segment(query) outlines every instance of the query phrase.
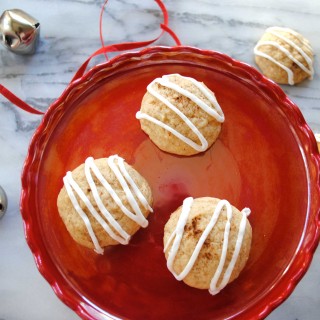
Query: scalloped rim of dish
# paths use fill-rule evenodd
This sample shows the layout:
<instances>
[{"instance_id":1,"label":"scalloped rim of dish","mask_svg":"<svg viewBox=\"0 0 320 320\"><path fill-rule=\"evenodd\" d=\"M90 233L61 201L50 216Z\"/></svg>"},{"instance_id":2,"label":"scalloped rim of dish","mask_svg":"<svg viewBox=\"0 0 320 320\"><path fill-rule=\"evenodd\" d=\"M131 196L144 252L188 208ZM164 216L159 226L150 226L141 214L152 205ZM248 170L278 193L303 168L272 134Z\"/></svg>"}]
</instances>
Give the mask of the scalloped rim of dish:
<instances>
[{"instance_id":1,"label":"scalloped rim of dish","mask_svg":"<svg viewBox=\"0 0 320 320\"><path fill-rule=\"evenodd\" d=\"M254 315L258 319L263 319L274 309L287 299L308 269L312 260L313 254L316 249L320 239L320 157L314 135L296 104L289 99L279 85L264 76L252 66L234 59L225 54L210 50L204 50L192 47L184 46L173 47L153 46L137 52L123 53L104 63L98 65L89 70L84 76L70 83L62 94L48 109L32 138L24 165L21 178L22 182L22 188L20 202L20 208L24 224L25 237L34 257L38 269L51 286L57 296L80 316L89 319L119 319L110 314L106 315L107 311L101 310L93 305L84 297L70 288L50 258L42 241L38 242L37 230L33 227L34 223L31 218L28 202L30 196L29 187L32 177L30 170L39 161L37 157L41 152L42 138L46 136L46 131L52 120L59 111L58 107L64 104L77 95L77 88L87 85L91 80L99 76L100 71L109 71L127 61L146 61L155 54L195 54L216 59L228 64L245 72L245 76L256 83L265 91L271 93L286 107L286 117L295 123L295 129L304 145L306 151L310 152L311 169L315 170L315 176L319 178L314 184L316 207L319 209L307 217L302 237L295 256L278 283L274 285L258 304L250 305L240 316L245 317Z\"/></svg>"}]
</instances>

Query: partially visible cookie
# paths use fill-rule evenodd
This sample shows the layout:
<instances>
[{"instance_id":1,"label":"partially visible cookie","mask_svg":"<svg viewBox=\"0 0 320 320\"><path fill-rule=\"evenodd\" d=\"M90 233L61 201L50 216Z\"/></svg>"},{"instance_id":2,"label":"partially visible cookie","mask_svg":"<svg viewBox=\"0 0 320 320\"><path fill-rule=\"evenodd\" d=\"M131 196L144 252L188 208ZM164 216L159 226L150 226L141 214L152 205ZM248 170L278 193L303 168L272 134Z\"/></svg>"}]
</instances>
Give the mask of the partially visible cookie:
<instances>
[{"instance_id":1,"label":"partially visible cookie","mask_svg":"<svg viewBox=\"0 0 320 320\"><path fill-rule=\"evenodd\" d=\"M315 133L315 136L318 148L318 149L320 153L320 133Z\"/></svg>"},{"instance_id":2,"label":"partially visible cookie","mask_svg":"<svg viewBox=\"0 0 320 320\"><path fill-rule=\"evenodd\" d=\"M190 197L185 199L182 206L172 213L164 229L164 250L167 261L168 268L178 280L182 280L189 286L201 289L209 289L210 294L216 294L232 281L237 278L244 267L248 259L251 246L252 230L249 221L247 220L250 210L246 208L241 211L234 207L227 201L209 197L206 197L194 199Z\"/></svg>"},{"instance_id":3,"label":"partially visible cookie","mask_svg":"<svg viewBox=\"0 0 320 320\"><path fill-rule=\"evenodd\" d=\"M224 120L224 115L215 97L214 93L201 82L189 77L185 77L178 74L163 75L162 78L157 78L148 85L146 93L143 98L140 111L135 115L140 121L142 129L159 148L164 151L175 154L188 156L202 152L208 149L216 140L221 130L221 125Z\"/></svg>"},{"instance_id":4,"label":"partially visible cookie","mask_svg":"<svg viewBox=\"0 0 320 320\"><path fill-rule=\"evenodd\" d=\"M147 182L134 168L129 165L120 156L114 155L107 158L103 158L94 160L91 156L84 163L72 171L67 173L63 179L64 185L58 196L57 203L59 213L69 233L76 242L86 247L93 249L99 253L103 253L103 248L111 245L122 244L127 244L134 233L141 227L145 227L149 224L146 218L152 210L151 206L152 202L152 192Z\"/></svg>"},{"instance_id":5,"label":"partially visible cookie","mask_svg":"<svg viewBox=\"0 0 320 320\"><path fill-rule=\"evenodd\" d=\"M264 75L276 82L282 84L288 84L293 85L299 83L305 79L308 78L312 79L314 73L313 64L313 51L309 41L297 32L289 28L271 27L266 30L262 37L254 48L255 60Z\"/></svg>"}]
</instances>

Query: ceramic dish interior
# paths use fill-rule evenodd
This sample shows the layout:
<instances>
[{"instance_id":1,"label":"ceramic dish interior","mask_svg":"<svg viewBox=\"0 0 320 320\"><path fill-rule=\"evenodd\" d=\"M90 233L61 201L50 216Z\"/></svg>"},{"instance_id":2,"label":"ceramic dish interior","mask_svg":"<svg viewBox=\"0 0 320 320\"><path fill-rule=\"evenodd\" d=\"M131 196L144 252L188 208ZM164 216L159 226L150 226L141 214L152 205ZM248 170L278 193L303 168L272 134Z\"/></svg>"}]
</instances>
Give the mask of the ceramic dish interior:
<instances>
[{"instance_id":1,"label":"ceramic dish interior","mask_svg":"<svg viewBox=\"0 0 320 320\"><path fill-rule=\"evenodd\" d=\"M298 109L286 96L280 88L251 67L220 53L187 47L152 47L137 53L123 54L106 63L93 68L87 75L71 84L57 101L50 107L32 140L22 176L21 208L27 240L35 257L39 269L61 300L86 319L238 319L263 318L289 295L308 267L319 239L319 156L313 135ZM76 244L66 230L58 214L56 201L65 173L81 164L89 156L104 157L117 153L138 170L150 183L154 196L154 212L149 219L149 227L138 232L128 246L116 246L99 255ZM212 296L206 291L191 288L175 280L166 267L162 244L163 228L171 212L177 208L187 196L212 196L226 199L240 209L248 205L252 211L250 219L253 229L253 244L249 260L240 277L216 296ZM155 78L170 73L179 73L202 81L214 92L227 117L217 142L207 151L196 156L180 157L161 152L141 130L135 117L148 84Z\"/></svg>"}]
</instances>

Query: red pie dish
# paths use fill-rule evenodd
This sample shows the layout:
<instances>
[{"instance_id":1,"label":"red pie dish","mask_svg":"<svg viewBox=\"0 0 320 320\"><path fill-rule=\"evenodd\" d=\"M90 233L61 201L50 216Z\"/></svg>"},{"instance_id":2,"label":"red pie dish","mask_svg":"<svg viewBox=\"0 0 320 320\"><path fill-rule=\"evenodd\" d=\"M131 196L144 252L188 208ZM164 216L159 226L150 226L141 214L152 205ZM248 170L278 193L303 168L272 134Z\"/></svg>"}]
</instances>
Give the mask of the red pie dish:
<instances>
[{"instance_id":1,"label":"red pie dish","mask_svg":"<svg viewBox=\"0 0 320 320\"><path fill-rule=\"evenodd\" d=\"M82 78L70 84L62 95L47 111L31 142L22 176L21 209L27 241L34 255L38 268L60 299L84 319L146 319L150 320L179 319L262 319L288 297L307 270L319 240L320 219L319 174L320 159L314 137L297 106L289 100L280 87L263 76L253 68L220 53L187 47L152 47L136 53L126 53L92 69ZM154 213L149 216L149 228L139 230L128 246L117 246L106 250L103 256L75 244L59 216L56 203L65 173L83 163L88 156L105 157L117 153L137 169L150 183L154 197ZM212 296L205 290L197 290L175 280L167 269L162 244L163 228L171 212L177 208L187 196L199 197L210 196L228 200L238 208L250 207L252 212L249 218L253 229L253 241L248 263L239 277L216 296ZM217 142L207 151L196 156L182 157L165 153L158 149L141 130L139 122L135 117L148 84L155 78L170 73L178 73L202 81L214 92L224 112L226 119Z\"/></svg>"}]
</instances>

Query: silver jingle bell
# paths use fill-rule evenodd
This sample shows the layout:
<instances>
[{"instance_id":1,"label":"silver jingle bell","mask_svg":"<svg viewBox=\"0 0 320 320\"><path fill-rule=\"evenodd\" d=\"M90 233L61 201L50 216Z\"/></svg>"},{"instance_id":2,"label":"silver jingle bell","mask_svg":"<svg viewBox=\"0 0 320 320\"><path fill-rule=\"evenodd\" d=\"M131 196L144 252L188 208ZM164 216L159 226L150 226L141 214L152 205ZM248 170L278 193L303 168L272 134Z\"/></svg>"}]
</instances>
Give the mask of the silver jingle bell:
<instances>
[{"instance_id":1,"label":"silver jingle bell","mask_svg":"<svg viewBox=\"0 0 320 320\"><path fill-rule=\"evenodd\" d=\"M33 54L35 51L39 37L40 31L40 23L34 18L27 13L22 10L18 9L13 9L4 11L0 18L0 40L3 45L9 50L18 54Z\"/></svg>"},{"instance_id":2,"label":"silver jingle bell","mask_svg":"<svg viewBox=\"0 0 320 320\"><path fill-rule=\"evenodd\" d=\"M7 208L7 205L8 203L6 194L3 188L0 185L0 220L6 212Z\"/></svg>"}]
</instances>

